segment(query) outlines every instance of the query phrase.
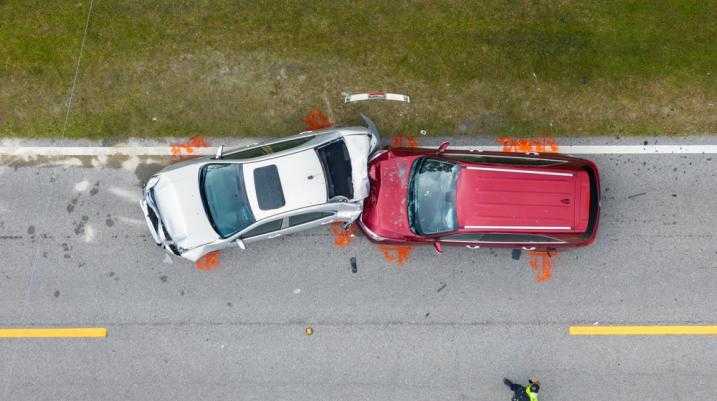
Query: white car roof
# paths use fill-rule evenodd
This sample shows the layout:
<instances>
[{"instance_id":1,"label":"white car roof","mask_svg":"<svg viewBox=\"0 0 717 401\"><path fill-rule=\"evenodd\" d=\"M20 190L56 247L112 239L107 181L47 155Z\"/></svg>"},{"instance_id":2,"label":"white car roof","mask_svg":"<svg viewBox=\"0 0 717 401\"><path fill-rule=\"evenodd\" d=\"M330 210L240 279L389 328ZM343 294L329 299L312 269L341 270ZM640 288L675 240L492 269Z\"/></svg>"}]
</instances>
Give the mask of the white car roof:
<instances>
[{"instance_id":1,"label":"white car roof","mask_svg":"<svg viewBox=\"0 0 717 401\"><path fill-rule=\"evenodd\" d=\"M326 178L320 161L314 149L309 149L303 151L275 158L245 164L243 170L245 186L248 199L255 217L257 221L285 212L315 205L323 204L327 202ZM264 210L259 207L254 178L254 171L259 168L272 165L276 166L285 202L283 206L274 209Z\"/></svg>"}]
</instances>

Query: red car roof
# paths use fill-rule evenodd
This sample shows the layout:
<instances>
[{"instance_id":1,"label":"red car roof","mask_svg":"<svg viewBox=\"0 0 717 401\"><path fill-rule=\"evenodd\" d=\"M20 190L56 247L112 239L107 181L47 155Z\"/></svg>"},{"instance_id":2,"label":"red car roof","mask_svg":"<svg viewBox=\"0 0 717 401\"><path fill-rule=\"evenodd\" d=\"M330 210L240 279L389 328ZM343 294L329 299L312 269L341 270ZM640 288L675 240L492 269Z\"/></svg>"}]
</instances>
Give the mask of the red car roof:
<instances>
[{"instance_id":1,"label":"red car roof","mask_svg":"<svg viewBox=\"0 0 717 401\"><path fill-rule=\"evenodd\" d=\"M458 224L464 231L555 232L583 232L587 228L589 211L589 178L587 172L556 169L533 169L516 166L469 165L462 168L457 185L456 204Z\"/></svg>"}]
</instances>

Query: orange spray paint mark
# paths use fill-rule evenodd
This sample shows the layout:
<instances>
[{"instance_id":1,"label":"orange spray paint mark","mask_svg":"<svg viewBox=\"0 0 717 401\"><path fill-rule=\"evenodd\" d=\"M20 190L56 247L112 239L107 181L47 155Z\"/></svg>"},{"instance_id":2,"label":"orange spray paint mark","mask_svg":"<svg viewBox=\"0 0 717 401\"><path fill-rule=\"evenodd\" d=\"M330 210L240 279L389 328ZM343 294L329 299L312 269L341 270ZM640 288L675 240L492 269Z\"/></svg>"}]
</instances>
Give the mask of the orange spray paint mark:
<instances>
[{"instance_id":1,"label":"orange spray paint mark","mask_svg":"<svg viewBox=\"0 0 717 401\"><path fill-rule=\"evenodd\" d=\"M187 142L176 144L171 145L170 149L171 153L172 160L179 160L188 157L194 156L195 148L200 147L208 147L209 145L207 141L201 136L197 135L190 138Z\"/></svg>"},{"instance_id":2,"label":"orange spray paint mark","mask_svg":"<svg viewBox=\"0 0 717 401\"><path fill-rule=\"evenodd\" d=\"M330 231L334 238L334 243L339 247L344 247L348 246L355 236L356 228L352 225L347 229L342 228L343 223L333 223L330 227Z\"/></svg>"},{"instance_id":3,"label":"orange spray paint mark","mask_svg":"<svg viewBox=\"0 0 717 401\"><path fill-rule=\"evenodd\" d=\"M308 130L314 130L326 128L331 127L333 124L328 117L317 108L315 108L308 113L303 119L303 120Z\"/></svg>"},{"instance_id":4,"label":"orange spray paint mark","mask_svg":"<svg viewBox=\"0 0 717 401\"><path fill-rule=\"evenodd\" d=\"M536 275L535 278L536 282L541 283L548 281L552 276L553 258L557 257L557 252L541 251L529 251L529 265Z\"/></svg>"},{"instance_id":5,"label":"orange spray paint mark","mask_svg":"<svg viewBox=\"0 0 717 401\"><path fill-rule=\"evenodd\" d=\"M384 257L387 262L400 266L404 265L408 260L413 249L413 247L408 245L393 245L379 244L378 246Z\"/></svg>"},{"instance_id":6,"label":"orange spray paint mark","mask_svg":"<svg viewBox=\"0 0 717 401\"><path fill-rule=\"evenodd\" d=\"M418 142L415 136L408 135L403 133L400 133L392 137L390 146L391 148L410 147L418 147Z\"/></svg>"},{"instance_id":7,"label":"orange spray paint mark","mask_svg":"<svg viewBox=\"0 0 717 401\"><path fill-rule=\"evenodd\" d=\"M205 271L209 271L213 270L219 266L220 260L220 255L219 251L214 251L209 253L208 253L201 258L195 262L195 267L199 270Z\"/></svg>"},{"instance_id":8,"label":"orange spray paint mark","mask_svg":"<svg viewBox=\"0 0 717 401\"><path fill-rule=\"evenodd\" d=\"M538 138L527 138L529 139L522 138L500 137L496 140L502 147L502 151L507 152L530 153L528 152L549 153L555 153L559 152L559 147L555 139L546 137Z\"/></svg>"}]
</instances>

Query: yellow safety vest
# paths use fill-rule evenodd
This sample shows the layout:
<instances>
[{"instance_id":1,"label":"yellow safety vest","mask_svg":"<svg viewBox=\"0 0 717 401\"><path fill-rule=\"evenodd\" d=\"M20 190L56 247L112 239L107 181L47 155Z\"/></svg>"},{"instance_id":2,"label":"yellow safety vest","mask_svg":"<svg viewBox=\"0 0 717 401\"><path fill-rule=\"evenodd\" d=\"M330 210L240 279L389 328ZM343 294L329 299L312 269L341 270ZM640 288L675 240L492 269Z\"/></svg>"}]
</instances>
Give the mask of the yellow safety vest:
<instances>
[{"instance_id":1,"label":"yellow safety vest","mask_svg":"<svg viewBox=\"0 0 717 401\"><path fill-rule=\"evenodd\" d=\"M531 401L538 401L538 397L537 393L533 393L530 388L530 385L528 385L525 390L530 400Z\"/></svg>"}]
</instances>

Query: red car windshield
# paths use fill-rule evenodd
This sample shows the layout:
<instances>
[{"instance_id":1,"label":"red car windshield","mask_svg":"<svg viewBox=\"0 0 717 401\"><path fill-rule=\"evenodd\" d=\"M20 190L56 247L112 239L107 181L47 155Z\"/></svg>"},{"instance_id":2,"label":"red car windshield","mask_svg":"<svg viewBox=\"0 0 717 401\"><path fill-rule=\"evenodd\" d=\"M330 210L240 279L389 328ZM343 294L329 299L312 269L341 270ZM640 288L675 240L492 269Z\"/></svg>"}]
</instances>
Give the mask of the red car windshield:
<instances>
[{"instance_id":1,"label":"red car windshield","mask_svg":"<svg viewBox=\"0 0 717 401\"><path fill-rule=\"evenodd\" d=\"M425 157L416 160L412 168L409 184L408 209L409 224L414 232L420 235L426 235L454 231L457 227L456 204L456 189L457 181L460 170L460 166L454 163Z\"/></svg>"}]
</instances>

